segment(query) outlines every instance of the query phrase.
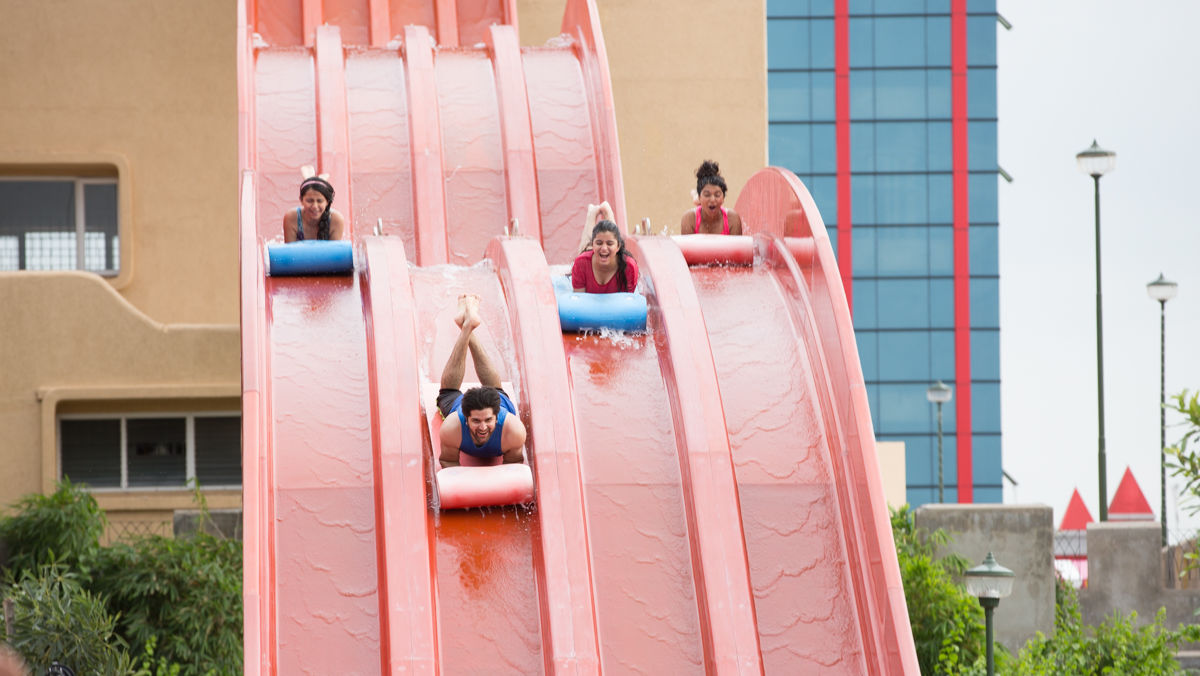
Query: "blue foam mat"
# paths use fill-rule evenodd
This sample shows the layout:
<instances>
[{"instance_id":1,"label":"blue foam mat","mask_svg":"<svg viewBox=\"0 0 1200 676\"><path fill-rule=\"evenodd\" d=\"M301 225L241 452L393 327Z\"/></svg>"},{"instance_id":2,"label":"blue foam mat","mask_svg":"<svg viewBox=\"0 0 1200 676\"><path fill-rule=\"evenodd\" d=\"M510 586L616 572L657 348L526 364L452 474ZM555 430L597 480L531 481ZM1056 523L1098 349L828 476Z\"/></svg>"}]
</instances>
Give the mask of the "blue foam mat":
<instances>
[{"instance_id":1,"label":"blue foam mat","mask_svg":"<svg viewBox=\"0 0 1200 676\"><path fill-rule=\"evenodd\" d=\"M354 268L352 242L343 240L305 240L286 244L274 243L267 245L267 274L274 276L297 276L351 274Z\"/></svg>"},{"instance_id":2,"label":"blue foam mat","mask_svg":"<svg viewBox=\"0 0 1200 676\"><path fill-rule=\"evenodd\" d=\"M562 331L574 331L597 330L604 328L626 331L642 331L646 329L647 313L647 299L639 293L590 294L573 292L569 276L555 275L553 281Z\"/></svg>"}]
</instances>

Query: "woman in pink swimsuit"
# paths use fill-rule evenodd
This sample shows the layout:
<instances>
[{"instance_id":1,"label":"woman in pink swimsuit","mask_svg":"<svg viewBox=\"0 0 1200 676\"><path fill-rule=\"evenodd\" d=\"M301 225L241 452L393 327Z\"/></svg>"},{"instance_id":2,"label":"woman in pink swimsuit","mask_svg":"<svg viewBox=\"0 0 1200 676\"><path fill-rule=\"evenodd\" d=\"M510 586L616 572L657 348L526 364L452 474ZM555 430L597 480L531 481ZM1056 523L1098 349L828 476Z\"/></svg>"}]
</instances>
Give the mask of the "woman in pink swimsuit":
<instances>
[{"instance_id":1,"label":"woman in pink swimsuit","mask_svg":"<svg viewBox=\"0 0 1200 676\"><path fill-rule=\"evenodd\" d=\"M718 163L706 159L696 171L697 180L696 193L698 201L694 210L688 210L681 219L680 234L706 234L741 235L743 231L741 218L735 211L724 209L723 204L727 188L724 178L720 175Z\"/></svg>"}]
</instances>

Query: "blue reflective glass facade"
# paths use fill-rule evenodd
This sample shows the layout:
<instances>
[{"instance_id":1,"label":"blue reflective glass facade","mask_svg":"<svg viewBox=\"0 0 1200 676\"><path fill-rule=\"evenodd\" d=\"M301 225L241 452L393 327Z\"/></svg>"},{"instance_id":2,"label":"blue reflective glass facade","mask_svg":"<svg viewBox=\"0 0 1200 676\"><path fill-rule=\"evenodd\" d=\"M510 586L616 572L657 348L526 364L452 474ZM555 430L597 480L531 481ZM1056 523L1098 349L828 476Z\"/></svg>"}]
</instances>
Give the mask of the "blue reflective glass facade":
<instances>
[{"instance_id":1,"label":"blue reflective glass facade","mask_svg":"<svg viewBox=\"0 0 1200 676\"><path fill-rule=\"evenodd\" d=\"M996 40L996 0L767 0L769 162L795 171L812 193L837 248L839 228L849 227L854 321L877 439L906 442L908 500L913 506L937 500L937 409L925 399L927 386L939 379L954 387L956 398L965 384L970 394L970 426L958 430L957 400L943 406L943 472L946 501L958 500L958 447L969 442L974 502L1001 502L1001 471L998 262ZM848 64L849 167L839 167L836 73L839 44L835 18L845 16L841 48ZM966 39L966 106L958 108L960 130L969 150L955 167L955 87L953 69L954 30ZM955 282L955 205L966 198L966 253L957 266L969 273ZM969 381L958 382L967 369L956 358L957 345L969 344ZM839 185L849 191L849 224L838 213ZM969 318L955 315L956 293L969 296ZM965 25L953 22L952 8L966 9ZM955 168L968 172L956 193Z\"/></svg>"}]
</instances>

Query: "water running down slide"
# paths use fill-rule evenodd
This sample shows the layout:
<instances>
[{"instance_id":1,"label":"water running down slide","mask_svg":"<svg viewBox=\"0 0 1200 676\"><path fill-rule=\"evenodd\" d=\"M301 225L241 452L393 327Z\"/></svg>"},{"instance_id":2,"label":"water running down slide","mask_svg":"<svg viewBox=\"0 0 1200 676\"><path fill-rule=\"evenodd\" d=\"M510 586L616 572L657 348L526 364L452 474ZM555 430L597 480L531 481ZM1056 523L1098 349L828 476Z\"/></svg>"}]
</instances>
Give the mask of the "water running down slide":
<instances>
[{"instance_id":1,"label":"water running down slide","mask_svg":"<svg viewBox=\"0 0 1200 676\"><path fill-rule=\"evenodd\" d=\"M547 263L568 262L586 203L608 199L626 223L603 42L592 2L568 1L562 41L546 47L518 48L507 3L489 28L457 28L451 2L368 2L366 14L337 2L270 3L245 0L241 11L242 274L246 673L917 673L916 662L875 460L870 421L846 305L824 228L806 190L788 172L766 169L745 185L736 208L759 235L718 241L716 251L742 264L688 267L688 258L711 259L704 238L629 238L647 281L648 333L633 335L562 334ZM465 291L482 296L482 340L502 372L529 432L527 455L536 483L536 507L437 512L430 508L433 449L421 392L438 378L455 335L454 301ZM300 165L315 164L330 175L356 244L356 272L347 277L265 277L262 248L279 234L279 214L295 204ZM475 29L483 40L448 40ZM521 236L505 237L516 218Z\"/></svg>"}]
</instances>

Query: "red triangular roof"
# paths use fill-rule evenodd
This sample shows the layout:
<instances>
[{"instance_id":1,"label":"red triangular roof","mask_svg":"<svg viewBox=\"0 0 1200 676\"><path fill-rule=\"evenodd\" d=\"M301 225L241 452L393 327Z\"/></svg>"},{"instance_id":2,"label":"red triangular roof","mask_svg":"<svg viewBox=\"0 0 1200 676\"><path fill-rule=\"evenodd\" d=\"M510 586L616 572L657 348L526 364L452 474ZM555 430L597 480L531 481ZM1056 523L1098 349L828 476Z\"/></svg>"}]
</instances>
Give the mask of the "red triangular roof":
<instances>
[{"instance_id":1,"label":"red triangular roof","mask_svg":"<svg viewBox=\"0 0 1200 676\"><path fill-rule=\"evenodd\" d=\"M1091 514L1079 493L1077 487L1073 493L1059 527L1059 530L1073 530L1086 531L1086 525L1094 520Z\"/></svg>"},{"instance_id":2,"label":"red triangular roof","mask_svg":"<svg viewBox=\"0 0 1200 676\"><path fill-rule=\"evenodd\" d=\"M1109 517L1114 520L1154 520L1155 516L1151 507L1140 488L1128 465L1109 507Z\"/></svg>"}]
</instances>

